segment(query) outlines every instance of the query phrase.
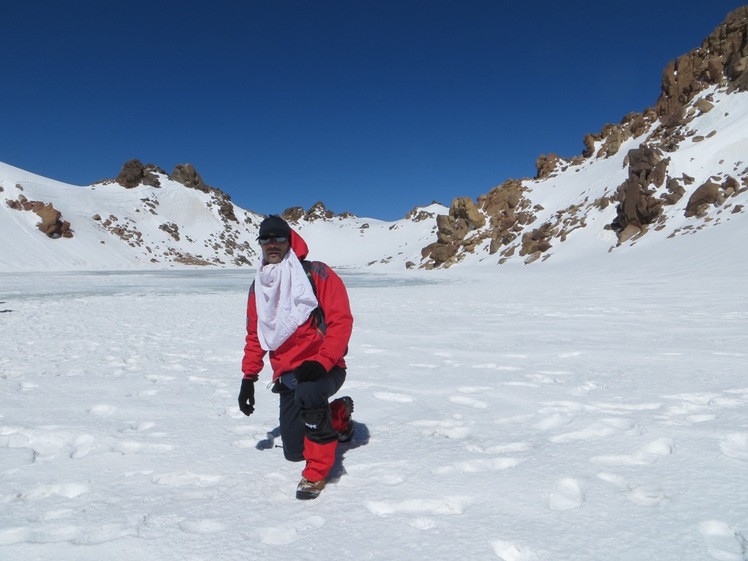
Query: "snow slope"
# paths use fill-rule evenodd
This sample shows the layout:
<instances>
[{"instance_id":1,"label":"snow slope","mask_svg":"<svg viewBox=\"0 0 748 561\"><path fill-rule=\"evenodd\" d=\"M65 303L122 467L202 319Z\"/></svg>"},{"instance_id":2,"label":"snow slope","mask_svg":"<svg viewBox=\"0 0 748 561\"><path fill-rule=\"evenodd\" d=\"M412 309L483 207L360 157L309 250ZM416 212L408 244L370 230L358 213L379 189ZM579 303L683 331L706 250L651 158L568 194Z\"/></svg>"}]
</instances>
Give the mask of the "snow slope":
<instances>
[{"instance_id":1,"label":"snow slope","mask_svg":"<svg viewBox=\"0 0 748 561\"><path fill-rule=\"evenodd\" d=\"M256 265L259 252L255 239L261 216L231 204L236 220L228 220L220 214L215 195L186 187L161 175L161 187L142 185L127 190L113 182L86 186L67 185L0 163L0 235L6 240L0 253L0 270L13 271L113 270L154 268L160 269L199 265L226 267ZM392 222L353 217L300 221L295 226L309 241L316 259L325 260L336 266L353 268L393 266L403 270L407 262L420 263L422 248L433 240L435 233L434 216L447 210L439 204L433 204L419 211L431 216L430 220L408 219ZM7 204L20 199L50 203L63 214L61 219L71 223L73 238L50 239L35 227L41 220L33 212L13 209Z\"/></svg>"}]
</instances>

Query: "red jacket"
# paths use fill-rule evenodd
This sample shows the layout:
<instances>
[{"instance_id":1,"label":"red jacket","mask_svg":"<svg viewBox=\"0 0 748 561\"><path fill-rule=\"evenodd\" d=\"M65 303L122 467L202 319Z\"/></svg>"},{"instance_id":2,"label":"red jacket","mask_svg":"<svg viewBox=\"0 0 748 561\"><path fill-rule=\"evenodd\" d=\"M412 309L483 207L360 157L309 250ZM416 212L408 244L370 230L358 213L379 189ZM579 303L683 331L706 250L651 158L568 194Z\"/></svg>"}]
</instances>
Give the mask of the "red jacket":
<instances>
[{"instance_id":1,"label":"red jacket","mask_svg":"<svg viewBox=\"0 0 748 561\"><path fill-rule=\"evenodd\" d=\"M313 262L311 273L315 285L318 302L324 313L326 328L324 335L314 326L312 316L303 324L277 349L269 353L270 361L273 371L273 381L285 373L293 370L306 360L314 360L322 364L328 372L335 365L345 368L344 358L352 331L353 321L346 288L339 276L325 264L320 262ZM247 331L242 368L245 378L254 378L258 376L263 367L263 361L266 351L261 348L257 335L257 315L254 286L254 282L249 293L247 309ZM291 248L301 261L309 254L306 242L293 230L291 236Z\"/></svg>"}]
</instances>

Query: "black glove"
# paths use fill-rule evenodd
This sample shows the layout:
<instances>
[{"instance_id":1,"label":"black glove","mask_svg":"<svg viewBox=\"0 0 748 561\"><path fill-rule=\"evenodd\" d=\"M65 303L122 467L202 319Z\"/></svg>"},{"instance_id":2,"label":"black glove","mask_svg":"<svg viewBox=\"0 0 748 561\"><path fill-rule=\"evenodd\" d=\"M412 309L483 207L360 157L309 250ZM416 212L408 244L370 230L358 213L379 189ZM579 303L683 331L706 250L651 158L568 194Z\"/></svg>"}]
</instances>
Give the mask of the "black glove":
<instances>
[{"instance_id":1,"label":"black glove","mask_svg":"<svg viewBox=\"0 0 748 561\"><path fill-rule=\"evenodd\" d=\"M316 381L322 378L327 372L325 368L319 362L312 360L304 361L301 365L296 368L295 373L296 381L299 383Z\"/></svg>"},{"instance_id":2,"label":"black glove","mask_svg":"<svg viewBox=\"0 0 748 561\"><path fill-rule=\"evenodd\" d=\"M243 378L239 395L238 400L240 410L247 416L251 415L254 411L255 400L254 393L254 385L255 379L249 378Z\"/></svg>"}]
</instances>

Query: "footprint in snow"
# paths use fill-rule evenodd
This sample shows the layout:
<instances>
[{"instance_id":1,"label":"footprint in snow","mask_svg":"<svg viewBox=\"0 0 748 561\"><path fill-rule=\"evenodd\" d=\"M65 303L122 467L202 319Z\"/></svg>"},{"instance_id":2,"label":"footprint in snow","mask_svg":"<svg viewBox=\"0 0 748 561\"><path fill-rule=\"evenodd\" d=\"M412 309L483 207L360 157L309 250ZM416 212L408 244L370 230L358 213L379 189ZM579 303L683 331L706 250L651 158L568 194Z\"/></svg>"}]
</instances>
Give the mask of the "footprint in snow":
<instances>
[{"instance_id":1,"label":"footprint in snow","mask_svg":"<svg viewBox=\"0 0 748 561\"><path fill-rule=\"evenodd\" d=\"M156 426L156 423L148 421L143 422L133 422L126 426L117 431L123 433L134 432L140 432L149 430Z\"/></svg>"},{"instance_id":2,"label":"footprint in snow","mask_svg":"<svg viewBox=\"0 0 748 561\"><path fill-rule=\"evenodd\" d=\"M533 549L504 540L496 540L492 542L493 550L497 557L503 561L537 561L540 559Z\"/></svg>"},{"instance_id":3,"label":"footprint in snow","mask_svg":"<svg viewBox=\"0 0 748 561\"><path fill-rule=\"evenodd\" d=\"M408 366L415 369L435 369L440 367L441 365L437 364L425 363L409 363Z\"/></svg>"},{"instance_id":4,"label":"footprint in snow","mask_svg":"<svg viewBox=\"0 0 748 561\"><path fill-rule=\"evenodd\" d=\"M459 405L479 409L484 409L488 407L488 403L484 401L469 397L465 396L453 396L449 398L449 402Z\"/></svg>"},{"instance_id":5,"label":"footprint in snow","mask_svg":"<svg viewBox=\"0 0 748 561\"><path fill-rule=\"evenodd\" d=\"M601 472L596 476L601 480L613 485L626 493L626 498L630 501L638 506L650 507L656 506L668 497L660 489L656 489L641 487L633 487L624 477L614 474L606 472Z\"/></svg>"},{"instance_id":6,"label":"footprint in snow","mask_svg":"<svg viewBox=\"0 0 748 561\"><path fill-rule=\"evenodd\" d=\"M94 442L94 438L90 435L75 435L59 430L55 427L35 428L11 427L0 427L0 446L5 446L9 448L24 448L30 451L30 463L53 460L60 454L66 454L71 458L80 458L88 454Z\"/></svg>"},{"instance_id":7,"label":"footprint in snow","mask_svg":"<svg viewBox=\"0 0 748 561\"><path fill-rule=\"evenodd\" d=\"M93 436L89 435L80 435L74 439L72 446L72 450L70 453L70 458L74 459L83 457L87 455L93 446L94 442Z\"/></svg>"},{"instance_id":8,"label":"footprint in snow","mask_svg":"<svg viewBox=\"0 0 748 561\"><path fill-rule=\"evenodd\" d=\"M103 404L98 404L100 405L95 405L88 409L88 413L93 415L100 416L106 416L110 415L116 411L116 407L111 405Z\"/></svg>"},{"instance_id":9,"label":"footprint in snow","mask_svg":"<svg viewBox=\"0 0 748 561\"><path fill-rule=\"evenodd\" d=\"M661 438L651 442L638 451L633 454L627 455L610 455L593 457L590 461L596 464L610 466L625 466L648 465L654 463L661 458L668 456L675 452L675 447L671 439L665 438Z\"/></svg>"},{"instance_id":10,"label":"footprint in snow","mask_svg":"<svg viewBox=\"0 0 748 561\"><path fill-rule=\"evenodd\" d=\"M464 513L467 507L473 504L474 500L472 498L461 496L455 497L446 497L439 499L411 499L397 502L387 501L369 501L365 503L366 508L372 513L381 517L386 517L396 515L437 515L441 516L450 515L460 515Z\"/></svg>"},{"instance_id":11,"label":"footprint in snow","mask_svg":"<svg viewBox=\"0 0 748 561\"><path fill-rule=\"evenodd\" d=\"M699 530L704 540L708 555L717 561L745 561L748 557L748 542L742 534L724 522L716 520L703 521L699 526Z\"/></svg>"},{"instance_id":12,"label":"footprint in snow","mask_svg":"<svg viewBox=\"0 0 748 561\"><path fill-rule=\"evenodd\" d=\"M201 385L214 385L217 383L217 379L205 377L195 376L188 376L186 381L193 383Z\"/></svg>"},{"instance_id":13,"label":"footprint in snow","mask_svg":"<svg viewBox=\"0 0 748 561\"><path fill-rule=\"evenodd\" d=\"M554 413L542 419L534 424L533 427L542 431L547 431L556 429L569 424L576 418L574 416L558 413Z\"/></svg>"},{"instance_id":14,"label":"footprint in snow","mask_svg":"<svg viewBox=\"0 0 748 561\"><path fill-rule=\"evenodd\" d=\"M197 519L199 520L188 521L184 521L179 524L180 529L187 533L194 534L206 534L219 532L224 530L225 526L221 523L215 520L205 519Z\"/></svg>"},{"instance_id":15,"label":"footprint in snow","mask_svg":"<svg viewBox=\"0 0 748 561\"><path fill-rule=\"evenodd\" d=\"M452 421L448 420L442 421L435 421L424 420L408 423L412 426L419 428L424 436L430 436L453 439L465 439L471 432L471 428L458 421Z\"/></svg>"},{"instance_id":16,"label":"footprint in snow","mask_svg":"<svg viewBox=\"0 0 748 561\"><path fill-rule=\"evenodd\" d=\"M748 460L748 433L734 433L721 437L719 445L722 453L729 457L740 459Z\"/></svg>"},{"instance_id":17,"label":"footprint in snow","mask_svg":"<svg viewBox=\"0 0 748 561\"><path fill-rule=\"evenodd\" d=\"M110 444L109 449L112 452L116 452L124 455L153 452L158 453L165 453L173 450L175 446L167 444L157 444L143 443L135 441L117 441Z\"/></svg>"},{"instance_id":18,"label":"footprint in snow","mask_svg":"<svg viewBox=\"0 0 748 561\"><path fill-rule=\"evenodd\" d=\"M403 394L399 394L386 392L375 392L374 397L379 400L384 401L400 403L410 403L414 401L411 397Z\"/></svg>"},{"instance_id":19,"label":"footprint in snow","mask_svg":"<svg viewBox=\"0 0 748 561\"><path fill-rule=\"evenodd\" d=\"M550 440L555 443L560 443L582 441L591 441L599 439L608 438L623 433L628 433L635 429L635 424L627 419L613 418L609 418L596 422L585 428L580 430L554 436Z\"/></svg>"},{"instance_id":20,"label":"footprint in snow","mask_svg":"<svg viewBox=\"0 0 748 561\"><path fill-rule=\"evenodd\" d=\"M627 494L627 499L638 506L647 507L651 507L659 505L664 500L668 498L661 489L657 488L638 487L630 490Z\"/></svg>"},{"instance_id":21,"label":"footprint in snow","mask_svg":"<svg viewBox=\"0 0 748 561\"><path fill-rule=\"evenodd\" d=\"M312 516L301 520L288 522L281 526L263 527L258 527L254 528L251 534L253 539L267 545L288 545L300 539L305 539L311 534L323 527L325 523L324 517L316 516Z\"/></svg>"},{"instance_id":22,"label":"footprint in snow","mask_svg":"<svg viewBox=\"0 0 748 561\"><path fill-rule=\"evenodd\" d=\"M522 463L523 459L508 457L498 457L496 458L484 458L460 462L456 462L448 466L442 466L434 469L434 473L438 475L450 475L456 473L462 473L464 474L490 471L498 471L512 468Z\"/></svg>"},{"instance_id":23,"label":"footprint in snow","mask_svg":"<svg viewBox=\"0 0 748 561\"><path fill-rule=\"evenodd\" d=\"M570 392L570 394L576 396L585 396L596 390L600 389L601 387L598 383L589 381L591 382L586 382L574 388Z\"/></svg>"},{"instance_id":24,"label":"footprint in snow","mask_svg":"<svg viewBox=\"0 0 748 561\"><path fill-rule=\"evenodd\" d=\"M9 528L0 529L0 546L7 546L28 541L28 537L32 533L32 529L28 527L7 527Z\"/></svg>"},{"instance_id":25,"label":"footprint in snow","mask_svg":"<svg viewBox=\"0 0 748 561\"><path fill-rule=\"evenodd\" d=\"M531 445L526 442L512 442L512 443L496 445L485 447L475 442L470 442L465 445L465 451L482 454L501 454L508 453L525 452L531 449Z\"/></svg>"},{"instance_id":26,"label":"footprint in snow","mask_svg":"<svg viewBox=\"0 0 748 561\"><path fill-rule=\"evenodd\" d=\"M23 492L18 495L18 498L24 500L38 500L56 496L62 497L70 499L89 492L89 488L82 483L57 483L53 484L47 484L39 485L33 489L27 492Z\"/></svg>"},{"instance_id":27,"label":"footprint in snow","mask_svg":"<svg viewBox=\"0 0 748 561\"><path fill-rule=\"evenodd\" d=\"M744 400L739 397L727 396L714 393L694 393L690 394L681 394L665 396L666 399L678 402L670 406L660 418L671 424L679 425L700 423L710 421L718 418L715 413L718 409L729 408L744 405ZM732 390L725 393L739 394L741 390Z\"/></svg>"},{"instance_id":28,"label":"footprint in snow","mask_svg":"<svg viewBox=\"0 0 748 561\"><path fill-rule=\"evenodd\" d=\"M550 510L557 511L564 511L574 509L580 507L583 503L585 499L583 487L579 481L573 478L562 478L556 484L555 490L549 494L548 503Z\"/></svg>"},{"instance_id":29,"label":"footprint in snow","mask_svg":"<svg viewBox=\"0 0 748 561\"><path fill-rule=\"evenodd\" d=\"M155 384L163 383L172 381L176 379L175 376L151 374L146 376L145 375L145 379Z\"/></svg>"},{"instance_id":30,"label":"footprint in snow","mask_svg":"<svg viewBox=\"0 0 748 561\"><path fill-rule=\"evenodd\" d=\"M187 486L208 487L216 485L224 479L223 476L213 475L198 474L191 472L182 472L178 473L170 473L154 476L152 480L157 484L175 487Z\"/></svg>"},{"instance_id":31,"label":"footprint in snow","mask_svg":"<svg viewBox=\"0 0 748 561\"><path fill-rule=\"evenodd\" d=\"M75 545L93 545L107 543L130 536L138 535L135 529L122 524L104 524L86 528L84 527L71 527L70 530L78 533L76 537L70 536L68 540Z\"/></svg>"},{"instance_id":32,"label":"footprint in snow","mask_svg":"<svg viewBox=\"0 0 748 561\"><path fill-rule=\"evenodd\" d=\"M530 374L525 376L529 381L539 384L558 384L563 382L556 377L552 376L542 373L536 374Z\"/></svg>"},{"instance_id":33,"label":"footprint in snow","mask_svg":"<svg viewBox=\"0 0 748 561\"><path fill-rule=\"evenodd\" d=\"M458 393L469 394L478 394L483 393L492 389L491 387L487 386L464 386L457 389Z\"/></svg>"}]
</instances>

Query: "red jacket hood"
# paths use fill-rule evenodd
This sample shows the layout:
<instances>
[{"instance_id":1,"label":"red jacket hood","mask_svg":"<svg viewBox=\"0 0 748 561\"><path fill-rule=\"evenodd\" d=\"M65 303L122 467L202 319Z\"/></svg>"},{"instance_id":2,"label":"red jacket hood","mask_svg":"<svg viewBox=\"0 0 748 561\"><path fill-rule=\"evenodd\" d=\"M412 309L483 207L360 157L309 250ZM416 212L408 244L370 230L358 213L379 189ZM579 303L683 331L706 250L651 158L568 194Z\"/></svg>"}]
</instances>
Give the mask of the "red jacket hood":
<instances>
[{"instance_id":1,"label":"red jacket hood","mask_svg":"<svg viewBox=\"0 0 748 561\"><path fill-rule=\"evenodd\" d=\"M299 260L304 260L307 256L309 252L308 246L305 241L295 230L291 229L291 235L290 240L291 248L297 256Z\"/></svg>"}]
</instances>

